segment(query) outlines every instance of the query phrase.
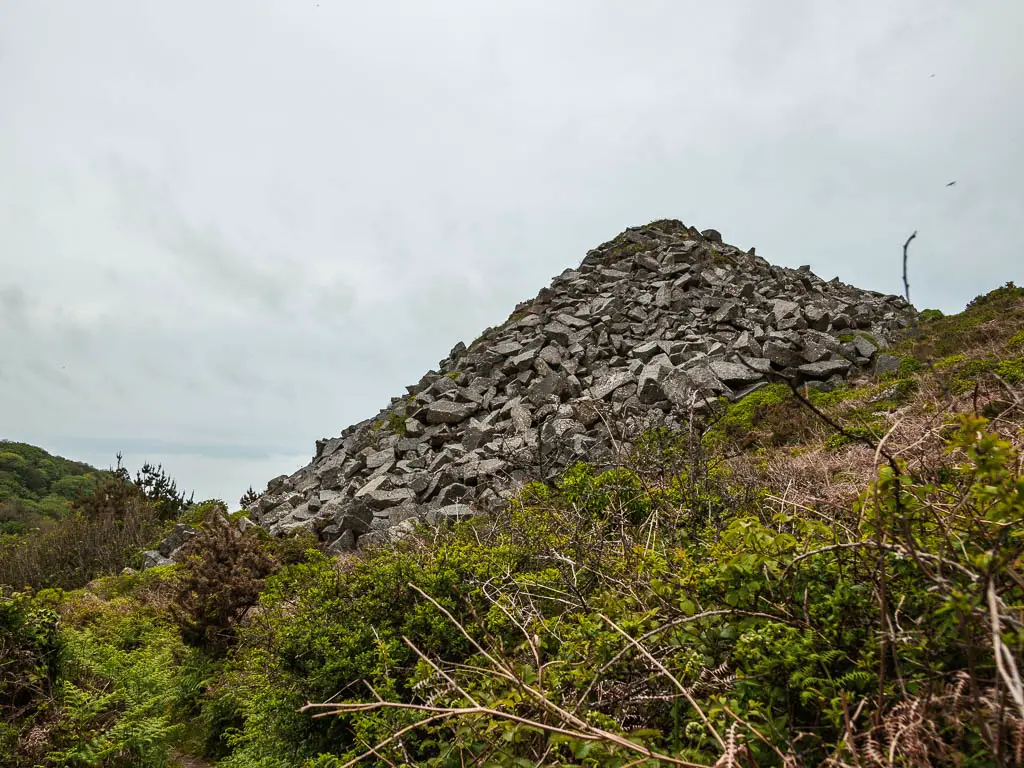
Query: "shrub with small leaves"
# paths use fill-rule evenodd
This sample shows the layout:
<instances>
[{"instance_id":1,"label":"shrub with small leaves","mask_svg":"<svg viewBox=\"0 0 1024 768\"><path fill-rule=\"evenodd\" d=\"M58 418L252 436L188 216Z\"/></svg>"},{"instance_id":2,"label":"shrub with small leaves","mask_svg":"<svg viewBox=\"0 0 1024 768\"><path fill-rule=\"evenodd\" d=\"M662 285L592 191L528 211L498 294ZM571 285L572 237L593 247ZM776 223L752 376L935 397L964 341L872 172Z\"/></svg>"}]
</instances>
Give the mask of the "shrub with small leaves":
<instances>
[{"instance_id":1,"label":"shrub with small leaves","mask_svg":"<svg viewBox=\"0 0 1024 768\"><path fill-rule=\"evenodd\" d=\"M232 643L239 619L256 603L265 579L275 568L275 562L264 550L257 535L251 532L243 532L213 513L184 548L182 571L172 611L180 625L186 642L199 646L216 655L223 654Z\"/></svg>"}]
</instances>

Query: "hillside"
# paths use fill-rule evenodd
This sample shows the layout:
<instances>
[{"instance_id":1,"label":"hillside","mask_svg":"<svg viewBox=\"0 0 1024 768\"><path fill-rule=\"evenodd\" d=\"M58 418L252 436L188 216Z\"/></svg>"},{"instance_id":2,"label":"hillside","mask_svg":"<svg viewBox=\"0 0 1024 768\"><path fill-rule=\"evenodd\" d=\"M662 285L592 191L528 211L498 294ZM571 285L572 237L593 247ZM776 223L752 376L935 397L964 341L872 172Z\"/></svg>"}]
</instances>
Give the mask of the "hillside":
<instances>
[{"instance_id":1,"label":"hillside","mask_svg":"<svg viewBox=\"0 0 1024 768\"><path fill-rule=\"evenodd\" d=\"M44 450L24 443L0 440L0 541L7 535L23 534L34 528L45 527L66 514L68 505L81 492L89 488L100 471L86 464L51 455Z\"/></svg>"},{"instance_id":2,"label":"hillside","mask_svg":"<svg viewBox=\"0 0 1024 768\"><path fill-rule=\"evenodd\" d=\"M178 510L174 563L97 578L82 589L13 593L0 602L0 750L10 765L174 766L200 759L220 768L340 768L344 766L1024 766L1024 475L1024 289L1007 283L948 318L798 270L782 270L681 225L660 222L617 237L480 339L454 354L377 416L319 445L311 466L275 481L242 515L212 505ZM577 328L558 316L608 298L619 305ZM607 277L619 287L589 290Z\"/></svg>"}]
</instances>

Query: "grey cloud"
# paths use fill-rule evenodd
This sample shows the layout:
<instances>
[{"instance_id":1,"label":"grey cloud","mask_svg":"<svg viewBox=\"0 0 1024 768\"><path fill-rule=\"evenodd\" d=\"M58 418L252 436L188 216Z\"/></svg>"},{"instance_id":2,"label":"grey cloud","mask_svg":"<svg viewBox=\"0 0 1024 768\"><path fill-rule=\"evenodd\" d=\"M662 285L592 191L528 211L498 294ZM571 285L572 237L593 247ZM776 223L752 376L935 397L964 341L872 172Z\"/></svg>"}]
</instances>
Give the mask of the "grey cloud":
<instances>
[{"instance_id":1,"label":"grey cloud","mask_svg":"<svg viewBox=\"0 0 1024 768\"><path fill-rule=\"evenodd\" d=\"M14 285L0 286L0 321L16 331L24 329L28 321L28 298L25 292L20 286Z\"/></svg>"},{"instance_id":2,"label":"grey cloud","mask_svg":"<svg viewBox=\"0 0 1024 768\"><path fill-rule=\"evenodd\" d=\"M161 245L173 260L172 269L183 268L199 293L204 293L212 288L222 290L228 300L242 302L254 310L277 313L287 309L296 283L288 279L297 266L286 259L279 259L275 270L266 269L255 254L248 256L237 246L229 245L222 233L208 225L198 225L189 221L163 183L138 167L130 167L113 157L108 164L108 172L120 196L128 223Z\"/></svg>"}]
</instances>

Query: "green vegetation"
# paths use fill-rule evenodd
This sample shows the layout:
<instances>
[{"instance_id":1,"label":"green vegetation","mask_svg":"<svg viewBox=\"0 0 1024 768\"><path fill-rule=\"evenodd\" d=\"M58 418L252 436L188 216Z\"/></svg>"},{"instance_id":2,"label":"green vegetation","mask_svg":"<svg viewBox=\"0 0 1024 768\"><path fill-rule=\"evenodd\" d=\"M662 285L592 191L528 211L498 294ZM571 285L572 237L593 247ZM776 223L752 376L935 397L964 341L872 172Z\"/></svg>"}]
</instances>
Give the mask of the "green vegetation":
<instances>
[{"instance_id":1,"label":"green vegetation","mask_svg":"<svg viewBox=\"0 0 1024 768\"><path fill-rule=\"evenodd\" d=\"M624 260L630 259L649 250L651 246L642 242L634 242L628 239L624 235L620 235L614 242L614 246L606 253L603 259L603 264L609 267Z\"/></svg>"},{"instance_id":2,"label":"green vegetation","mask_svg":"<svg viewBox=\"0 0 1024 768\"><path fill-rule=\"evenodd\" d=\"M1024 288L1018 287L1011 282L989 294L975 298L962 314L932 319L903 344L903 351L908 353L903 362L919 369L929 365L940 376L946 388L955 395L972 391L986 380L1001 381L1010 386L1024 382L1024 333L1020 329L1024 322Z\"/></svg>"},{"instance_id":3,"label":"green vegetation","mask_svg":"<svg viewBox=\"0 0 1024 768\"><path fill-rule=\"evenodd\" d=\"M654 229L666 234L685 233L689 230L681 221L673 219L659 219L651 222L643 227L646 229Z\"/></svg>"},{"instance_id":4,"label":"green vegetation","mask_svg":"<svg viewBox=\"0 0 1024 768\"><path fill-rule=\"evenodd\" d=\"M854 341L859 338L864 339L877 347L881 346L878 339L871 334L863 331L857 331L850 333L842 333L838 335L838 340L845 343Z\"/></svg>"},{"instance_id":5,"label":"green vegetation","mask_svg":"<svg viewBox=\"0 0 1024 768\"><path fill-rule=\"evenodd\" d=\"M41 449L22 443L0 440L0 543L7 537L24 534L33 529L48 527L67 514L69 504L90 487L95 479L104 473L86 464L51 455Z\"/></svg>"},{"instance_id":6,"label":"green vegetation","mask_svg":"<svg viewBox=\"0 0 1024 768\"><path fill-rule=\"evenodd\" d=\"M716 410L678 432L658 428L634 437L614 467L578 463L551 485L531 483L501 513L334 560L305 540L274 542L260 532L243 534L209 508L184 564L106 578L74 591L21 591L0 599L0 751L12 766L170 766L178 753L204 758L223 768L339 768L357 760L375 766L980 766L1021 764L1024 751L1024 625L1024 476L1021 471L1020 365L1024 299L1001 291L960 315L933 319L899 350L910 363L889 381L860 380L832 392L803 391L804 403L785 387L770 386ZM956 391L949 382L970 375L971 391ZM813 412L808 403L842 428L840 433Z\"/></svg>"},{"instance_id":7,"label":"green vegetation","mask_svg":"<svg viewBox=\"0 0 1024 768\"><path fill-rule=\"evenodd\" d=\"M88 483L62 511L61 516L46 527L0 540L0 586L73 589L82 586L94 577L141 564L141 550L155 544L176 520L195 505L178 492L174 481L158 466L144 465L134 478L121 466L119 457L118 466L109 472L93 473L87 477Z\"/></svg>"},{"instance_id":8,"label":"green vegetation","mask_svg":"<svg viewBox=\"0 0 1024 768\"><path fill-rule=\"evenodd\" d=\"M922 362L930 362L962 352L988 352L993 345L1010 342L1013 335L1019 333L1024 317L1024 287L1018 287L1012 281L1004 286L971 301L963 313L935 318L921 325L918 334L911 334L903 345L903 350Z\"/></svg>"}]
</instances>

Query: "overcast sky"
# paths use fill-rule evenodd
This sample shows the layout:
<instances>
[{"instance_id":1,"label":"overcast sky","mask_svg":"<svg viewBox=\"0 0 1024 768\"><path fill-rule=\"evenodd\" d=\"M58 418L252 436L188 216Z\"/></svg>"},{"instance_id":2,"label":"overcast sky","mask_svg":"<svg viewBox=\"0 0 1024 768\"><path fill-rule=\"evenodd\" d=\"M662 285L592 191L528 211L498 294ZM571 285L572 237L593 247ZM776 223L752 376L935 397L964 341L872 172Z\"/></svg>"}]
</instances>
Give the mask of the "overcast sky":
<instances>
[{"instance_id":1,"label":"overcast sky","mask_svg":"<svg viewBox=\"0 0 1024 768\"><path fill-rule=\"evenodd\" d=\"M917 306L956 311L977 294L1024 275L1024 47L1024 4L1020 0L748 1L337 2L0 0L0 435L106 467L120 449L131 466L157 460L200 498L221 497L234 506L243 490L308 462L316 440L375 413L464 339L467 343L595 246L629 226L668 216L721 231L726 240L788 267L809 263L816 273L880 291L901 293L899 247L911 231L911 298Z\"/></svg>"}]
</instances>

